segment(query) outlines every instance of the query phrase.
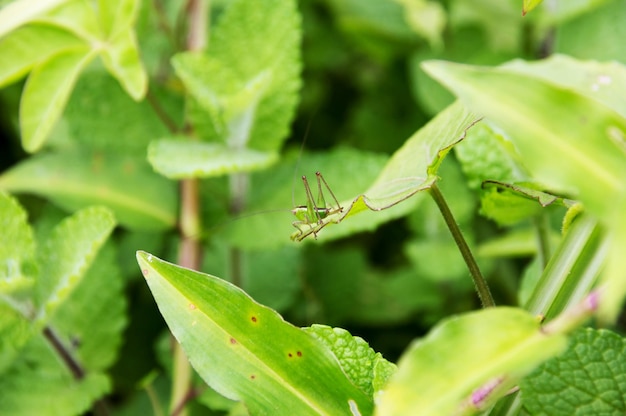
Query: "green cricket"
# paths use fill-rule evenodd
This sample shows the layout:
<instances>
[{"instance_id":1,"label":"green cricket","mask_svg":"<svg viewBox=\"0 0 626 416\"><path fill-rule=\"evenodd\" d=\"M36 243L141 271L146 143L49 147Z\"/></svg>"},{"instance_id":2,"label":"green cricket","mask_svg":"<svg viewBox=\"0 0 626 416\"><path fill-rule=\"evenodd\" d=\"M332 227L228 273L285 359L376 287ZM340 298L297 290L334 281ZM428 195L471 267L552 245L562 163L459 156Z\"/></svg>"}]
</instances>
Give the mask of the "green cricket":
<instances>
[{"instance_id":1,"label":"green cricket","mask_svg":"<svg viewBox=\"0 0 626 416\"><path fill-rule=\"evenodd\" d=\"M317 239L317 233L330 222L323 222L324 219L333 214L342 212L343 209L328 184L325 180L320 172L316 172L318 190L317 203L314 198L306 176L302 176L302 180L304 185L307 201L307 205L296 206L292 211L297 220L291 224L299 231L291 235L291 239L300 241L312 233ZM322 183L337 205L333 206L327 206L323 192Z\"/></svg>"}]
</instances>

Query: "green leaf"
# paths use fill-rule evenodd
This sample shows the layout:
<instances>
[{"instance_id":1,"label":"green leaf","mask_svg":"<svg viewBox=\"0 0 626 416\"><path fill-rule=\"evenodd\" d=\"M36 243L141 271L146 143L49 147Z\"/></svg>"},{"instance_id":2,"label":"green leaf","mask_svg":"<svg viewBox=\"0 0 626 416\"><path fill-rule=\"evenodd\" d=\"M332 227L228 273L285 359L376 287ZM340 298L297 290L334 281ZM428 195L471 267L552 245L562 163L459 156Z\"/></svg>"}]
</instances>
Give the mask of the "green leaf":
<instances>
[{"instance_id":1,"label":"green leaf","mask_svg":"<svg viewBox=\"0 0 626 416\"><path fill-rule=\"evenodd\" d=\"M529 12L531 11L540 4L541 4L543 0L524 0L523 5L522 14L525 15Z\"/></svg>"},{"instance_id":2,"label":"green leaf","mask_svg":"<svg viewBox=\"0 0 626 416\"><path fill-rule=\"evenodd\" d=\"M32 230L27 221L26 213L16 200L0 191L0 228L2 232L0 236L0 294L5 295L31 286L34 281L34 266L35 244Z\"/></svg>"},{"instance_id":3,"label":"green leaf","mask_svg":"<svg viewBox=\"0 0 626 416\"><path fill-rule=\"evenodd\" d=\"M84 42L71 33L60 28L42 24L31 24L20 28L0 39L0 55L13 58L5 60L0 68L0 87L7 85L19 79L25 75L39 62L45 61L65 50L73 50L81 45L86 46Z\"/></svg>"},{"instance_id":4,"label":"green leaf","mask_svg":"<svg viewBox=\"0 0 626 416\"><path fill-rule=\"evenodd\" d=\"M195 113L193 124L203 124L204 119L210 120L210 125L207 129L210 138L228 141L232 147L245 147L265 151L276 151L287 136L289 125L293 117L298 98L297 93L300 87L300 21L294 1L270 0L254 1L241 0L232 2L220 18L212 35L211 42L207 55L196 53L179 54L172 61L177 73L185 84L190 95L200 104L204 111Z\"/></svg>"},{"instance_id":5,"label":"green leaf","mask_svg":"<svg viewBox=\"0 0 626 416\"><path fill-rule=\"evenodd\" d=\"M69 98L72 89L81 71L94 58L94 53L85 48L78 48L61 52L34 67L25 85L20 104L20 125L22 136L22 144L25 150L32 153L39 150L60 116Z\"/></svg>"},{"instance_id":6,"label":"green leaf","mask_svg":"<svg viewBox=\"0 0 626 416\"><path fill-rule=\"evenodd\" d=\"M33 327L30 320L20 311L15 308L7 302L0 302L0 315L2 318L0 321L0 385L5 373L15 362L22 350L34 333ZM3 401L0 400L0 407ZM3 395L6 394L3 390Z\"/></svg>"},{"instance_id":7,"label":"green leaf","mask_svg":"<svg viewBox=\"0 0 626 416\"><path fill-rule=\"evenodd\" d=\"M537 416L563 414L574 415L626 414L626 403L623 399L626 395L626 344L623 338L612 332L605 330L596 330L587 328L575 332L568 348L564 354L547 362L538 368L529 376L522 381L521 386L524 407L529 413Z\"/></svg>"},{"instance_id":8,"label":"green leaf","mask_svg":"<svg viewBox=\"0 0 626 416\"><path fill-rule=\"evenodd\" d=\"M17 0L7 5L0 10L0 38L22 25L28 22L59 5L68 1L69 0Z\"/></svg>"},{"instance_id":9,"label":"green leaf","mask_svg":"<svg viewBox=\"0 0 626 416\"><path fill-rule=\"evenodd\" d=\"M506 132L515 144L528 168L535 178L558 192L570 191L598 216L612 216L611 205L606 203L606 196L626 195L626 186L622 178L626 177L626 169L623 146L616 142L616 137L626 137L626 120L618 114L595 101L572 90L508 68L486 68L432 61L424 65L426 70L450 88L473 110L482 113Z\"/></svg>"},{"instance_id":10,"label":"green leaf","mask_svg":"<svg viewBox=\"0 0 626 416\"><path fill-rule=\"evenodd\" d=\"M123 279L117 264L117 252L113 249L113 245L107 244L100 251L88 270L64 303L58 308L50 324L64 341L66 345L76 345L73 353L75 358L79 361L86 371L92 372L105 370L114 363L118 350L122 343L122 333L126 325L125 309L127 301L124 295Z\"/></svg>"},{"instance_id":11,"label":"green leaf","mask_svg":"<svg viewBox=\"0 0 626 416\"><path fill-rule=\"evenodd\" d=\"M122 32L125 32L131 29L137 17L140 6L140 0L120 0L114 1L98 0L98 9L100 18L100 22L105 34L108 39L114 38Z\"/></svg>"},{"instance_id":12,"label":"green leaf","mask_svg":"<svg viewBox=\"0 0 626 416\"><path fill-rule=\"evenodd\" d=\"M107 69L119 82L128 94L136 101L143 99L147 91L148 85L148 77L140 58L136 37L133 31L127 30L112 38L106 48L102 52L101 56Z\"/></svg>"},{"instance_id":13,"label":"green leaf","mask_svg":"<svg viewBox=\"0 0 626 416\"><path fill-rule=\"evenodd\" d=\"M176 222L176 192L174 184L154 173L150 167L142 158L113 152L86 151L79 149L69 149L61 152L38 155L20 163L0 176L0 188L13 192L29 192L46 197L62 208L71 211L97 204L110 207L114 212L118 221L128 227L142 229L165 229L170 227Z\"/></svg>"},{"instance_id":14,"label":"green leaf","mask_svg":"<svg viewBox=\"0 0 626 416\"><path fill-rule=\"evenodd\" d=\"M175 179L219 176L231 173L252 171L265 168L278 160L278 154L274 152L268 152L251 149L235 149L219 143L211 143L187 140L164 139L152 142L148 150L148 159L156 171L169 178Z\"/></svg>"},{"instance_id":15,"label":"green leaf","mask_svg":"<svg viewBox=\"0 0 626 416\"><path fill-rule=\"evenodd\" d=\"M322 342L337 358L343 370L351 381L365 393L371 397L375 392L373 383L377 374L379 377L376 381L380 386L385 384L384 376L390 376L395 370L395 365L384 359L380 353L376 353L361 337L353 336L346 330L341 328L334 328L324 325L315 324L308 328L303 328L303 330Z\"/></svg>"},{"instance_id":16,"label":"green leaf","mask_svg":"<svg viewBox=\"0 0 626 416\"><path fill-rule=\"evenodd\" d=\"M538 319L522 309L499 307L486 309L447 319L433 328L427 336L414 342L399 360L397 372L392 376L378 403L376 414L381 416L414 414L425 415L471 414L492 404L525 375L541 362L561 352L566 346L566 338L562 335L549 335L541 331Z\"/></svg>"},{"instance_id":17,"label":"green leaf","mask_svg":"<svg viewBox=\"0 0 626 416\"><path fill-rule=\"evenodd\" d=\"M145 155L148 144L156 137L163 137L169 133L166 127L146 100L138 103L132 100L109 74L103 71L89 71L81 76L73 92L62 119L67 122L67 128L72 140L90 149L100 149L109 152L117 151L123 154L130 153L138 156ZM176 124L182 125L182 100L164 92L156 86L151 91ZM59 134L52 137L58 139ZM149 165L141 164L149 169Z\"/></svg>"},{"instance_id":18,"label":"green leaf","mask_svg":"<svg viewBox=\"0 0 626 416\"><path fill-rule=\"evenodd\" d=\"M340 222L346 218L365 210L380 211L390 208L421 191L429 189L437 179L437 169L453 145L464 139L467 130L478 121L475 115L468 112L459 102L450 106L413 135L391 158L377 178L366 191L351 200L340 202L341 212L329 215L317 223L311 225L310 229L298 231L292 235L292 239L300 241L310 235L316 235L328 224ZM393 213L395 218L414 206L408 206Z\"/></svg>"},{"instance_id":19,"label":"green leaf","mask_svg":"<svg viewBox=\"0 0 626 416\"><path fill-rule=\"evenodd\" d=\"M507 182L517 182L529 179L528 175L523 169L512 145L504 138L496 133L485 123L480 123L468 131L467 138L454 147L455 154L460 163L470 188L479 190L485 180L492 180Z\"/></svg>"},{"instance_id":20,"label":"green leaf","mask_svg":"<svg viewBox=\"0 0 626 416\"><path fill-rule=\"evenodd\" d=\"M544 60L529 62L521 60L516 60L506 63L504 67L523 74L527 74L574 91L591 99L599 102L616 111L626 118L626 97L620 94L615 94L615 91L626 91L626 65L616 62L581 61L565 55L553 55Z\"/></svg>"},{"instance_id":21,"label":"green leaf","mask_svg":"<svg viewBox=\"0 0 626 416\"><path fill-rule=\"evenodd\" d=\"M511 225L534 216L539 215L541 209L553 205L560 205L568 207L573 206L575 202L546 192L543 192L521 184L509 184L496 181L487 181L483 183L484 191L481 196L481 213L502 225Z\"/></svg>"},{"instance_id":22,"label":"green leaf","mask_svg":"<svg viewBox=\"0 0 626 416\"><path fill-rule=\"evenodd\" d=\"M137 260L162 314L196 370L211 387L228 398L244 401L251 414L287 414L298 408L298 414L326 414L330 415L371 414L373 403L346 378L333 354L318 341L303 331L285 322L276 312L256 303L240 289L218 278L172 265L143 252L137 252Z\"/></svg>"},{"instance_id":23,"label":"green leaf","mask_svg":"<svg viewBox=\"0 0 626 416\"><path fill-rule=\"evenodd\" d=\"M114 217L109 210L101 207L92 207L80 211L62 221L52 232L43 245L39 256L41 268L36 288L36 301L39 307L39 317L40 323L45 322L54 311L64 302L79 283L101 247L109 236L115 225Z\"/></svg>"},{"instance_id":24,"label":"green leaf","mask_svg":"<svg viewBox=\"0 0 626 416\"><path fill-rule=\"evenodd\" d=\"M598 94L598 99L591 98L593 93L582 94L577 91L586 86L592 89L595 84L601 92L598 78L583 82L576 88L562 86L511 68L481 68L432 61L425 67L465 101L471 108L482 113L506 132L518 149L533 177L558 193L569 193L584 204L585 208L613 233L607 268L601 280L608 285L607 296L601 304L599 313L606 321L615 319L626 291L621 272L626 260L619 254L620 246L626 239L626 226L622 226L626 188L626 170L625 155L626 120L621 114L602 104L607 101L605 92ZM621 108L618 99L610 103L617 108Z\"/></svg>"}]
</instances>

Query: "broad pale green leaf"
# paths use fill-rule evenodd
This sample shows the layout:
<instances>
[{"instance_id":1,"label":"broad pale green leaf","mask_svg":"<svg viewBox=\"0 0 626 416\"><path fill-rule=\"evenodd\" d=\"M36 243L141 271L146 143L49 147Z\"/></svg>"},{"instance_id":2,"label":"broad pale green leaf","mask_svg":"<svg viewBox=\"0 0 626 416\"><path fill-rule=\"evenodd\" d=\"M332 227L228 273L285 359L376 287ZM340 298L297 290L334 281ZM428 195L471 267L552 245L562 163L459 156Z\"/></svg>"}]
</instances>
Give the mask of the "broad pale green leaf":
<instances>
[{"instance_id":1,"label":"broad pale green leaf","mask_svg":"<svg viewBox=\"0 0 626 416\"><path fill-rule=\"evenodd\" d=\"M28 79L23 92L20 104L20 125L22 137L22 144L25 150L32 153L38 151L41 147L63 111L68 100L72 89L81 71L95 55L86 48L78 48L76 49L62 52L35 66Z\"/></svg>"},{"instance_id":2,"label":"broad pale green leaf","mask_svg":"<svg viewBox=\"0 0 626 416\"><path fill-rule=\"evenodd\" d=\"M536 317L520 309L504 307L486 309L447 319L433 328L427 336L414 342L399 360L397 372L392 376L377 405L376 415L433 415L472 414L491 405L524 376L545 360L556 355L565 349L567 343L565 335L549 335L541 331L540 324Z\"/></svg>"},{"instance_id":3,"label":"broad pale green leaf","mask_svg":"<svg viewBox=\"0 0 626 416\"><path fill-rule=\"evenodd\" d=\"M5 295L31 286L34 281L34 266L35 244L32 230L27 221L26 213L16 200L4 193L0 192L0 236L0 294Z\"/></svg>"},{"instance_id":4,"label":"broad pale green leaf","mask_svg":"<svg viewBox=\"0 0 626 416\"><path fill-rule=\"evenodd\" d=\"M469 112L459 103L455 103L442 112L407 140L403 146L395 152L375 181L364 192L353 199L340 201L341 211L327 216L323 219L310 225L308 229L303 228L292 235L292 239L300 241L310 235L316 236L320 230L330 223L337 223L353 215L366 210L379 211L390 208L421 191L429 189L437 179L437 169L452 146L465 138L466 131L478 121L477 117Z\"/></svg>"},{"instance_id":5,"label":"broad pale green leaf","mask_svg":"<svg viewBox=\"0 0 626 416\"><path fill-rule=\"evenodd\" d=\"M575 416L592 415L617 415L626 413L626 344L618 334L605 330L581 329L573 334L569 347L563 355L548 361L535 370L532 374L522 381L521 386L524 407L531 414L538 416L564 414Z\"/></svg>"},{"instance_id":6,"label":"broad pale green leaf","mask_svg":"<svg viewBox=\"0 0 626 416\"><path fill-rule=\"evenodd\" d=\"M42 24L31 24L20 28L0 39L0 56L11 56L11 59L5 59L0 67L0 87L10 84L27 74L38 62L44 61L64 50L71 50L81 46L87 46L81 40L71 33L60 28Z\"/></svg>"},{"instance_id":7,"label":"broad pale green leaf","mask_svg":"<svg viewBox=\"0 0 626 416\"><path fill-rule=\"evenodd\" d=\"M565 55L556 54L544 60L529 62L522 60L515 60L504 65L504 67L520 73L534 76L538 78L575 91L580 94L599 102L616 111L626 118L626 96L619 94L615 94L615 91L626 91L626 65L613 61L608 62L588 61L580 61Z\"/></svg>"},{"instance_id":8,"label":"broad pale green leaf","mask_svg":"<svg viewBox=\"0 0 626 416\"><path fill-rule=\"evenodd\" d=\"M156 171L169 178L175 179L220 176L231 173L246 172L265 168L279 160L276 152L261 151L247 148L235 149L222 144L179 139L163 139L152 142L148 150L148 159Z\"/></svg>"},{"instance_id":9,"label":"broad pale green leaf","mask_svg":"<svg viewBox=\"0 0 626 416\"><path fill-rule=\"evenodd\" d=\"M606 204L605 197L626 194L626 183L622 180L626 175L626 168L623 144L616 142L621 137L626 137L626 120L617 113L587 97L530 75L522 74L510 69L477 67L434 61L424 64L425 69L453 91L472 109L485 115L488 119L502 128L513 141L530 171L540 181L557 190L575 192L577 197L599 216L607 215L611 206Z\"/></svg>"},{"instance_id":10,"label":"broad pale green leaf","mask_svg":"<svg viewBox=\"0 0 626 416\"><path fill-rule=\"evenodd\" d=\"M341 328L334 328L324 325L315 324L303 330L322 342L330 349L337 358L343 370L353 383L369 396L371 396L375 393L373 384L375 376L375 369L378 365L378 371L389 375L394 372L395 366L383 358L381 354L376 352L370 348L366 341L359 337L353 336L346 330ZM381 385L384 384L384 380L377 380ZM389 367L385 370L382 370L383 366Z\"/></svg>"},{"instance_id":11,"label":"broad pale green leaf","mask_svg":"<svg viewBox=\"0 0 626 416\"><path fill-rule=\"evenodd\" d=\"M59 5L68 1L69 0L17 0L0 9L0 37L3 36L22 25L28 22Z\"/></svg>"},{"instance_id":12,"label":"broad pale green leaf","mask_svg":"<svg viewBox=\"0 0 626 416\"><path fill-rule=\"evenodd\" d=\"M39 254L40 270L39 278L36 287L36 301L39 308L39 320L44 323L49 317L68 297L79 283L101 247L109 236L116 224L113 215L108 209L100 207L92 207L80 211L64 220L53 230L51 234L43 244Z\"/></svg>"},{"instance_id":13,"label":"broad pale green leaf","mask_svg":"<svg viewBox=\"0 0 626 416\"><path fill-rule=\"evenodd\" d=\"M196 370L212 388L229 398L244 401L251 414L290 414L296 409L300 415L365 415L371 413L373 404L344 374L335 357L322 343L303 331L287 323L274 311L255 302L240 289L218 278L172 265L144 252L137 252L137 260L162 314Z\"/></svg>"},{"instance_id":14,"label":"broad pale green leaf","mask_svg":"<svg viewBox=\"0 0 626 416\"><path fill-rule=\"evenodd\" d=\"M32 339L12 365L0 378L0 389L2 397L0 401L0 414L16 416L28 416L42 414L53 416L63 416L75 414L82 414L90 408L94 400L101 397L111 389L111 384L106 376L101 373L88 373L80 380L75 379L72 374L44 337L38 336Z\"/></svg>"},{"instance_id":15,"label":"broad pale green leaf","mask_svg":"<svg viewBox=\"0 0 626 416\"><path fill-rule=\"evenodd\" d=\"M17 165L0 176L0 188L12 192L23 192L32 193L46 197L62 208L72 211L95 204L104 205L112 209L117 219L122 225L132 228L157 230L171 227L176 222L176 195L175 184L153 172L149 165L141 158L114 152L103 152L74 149L56 153L50 153L31 158Z\"/></svg>"},{"instance_id":16,"label":"broad pale green leaf","mask_svg":"<svg viewBox=\"0 0 626 416\"><path fill-rule=\"evenodd\" d=\"M425 66L427 70L451 89L474 110L482 113L506 132L516 146L529 170L537 180L560 193L571 193L578 200L609 229L616 233L613 245L624 239L621 233L626 231L616 225L623 216L624 201L626 197L626 156L624 146L626 134L626 119L617 112L601 103L604 98L592 99L589 94L580 94L570 85L566 88L538 77L507 68L482 68L432 61ZM619 270L624 260L615 250L611 250L608 262L619 266L607 268L602 280L610 285L609 295L601 305L600 314L609 319L615 317L626 289L622 284L623 276Z\"/></svg>"},{"instance_id":17,"label":"broad pale green leaf","mask_svg":"<svg viewBox=\"0 0 626 416\"><path fill-rule=\"evenodd\" d=\"M142 100L147 91L148 85L148 77L140 59L137 41L134 32L130 30L126 30L109 40L107 47L103 50L101 56L107 69L119 82L128 94L136 101Z\"/></svg>"}]
</instances>

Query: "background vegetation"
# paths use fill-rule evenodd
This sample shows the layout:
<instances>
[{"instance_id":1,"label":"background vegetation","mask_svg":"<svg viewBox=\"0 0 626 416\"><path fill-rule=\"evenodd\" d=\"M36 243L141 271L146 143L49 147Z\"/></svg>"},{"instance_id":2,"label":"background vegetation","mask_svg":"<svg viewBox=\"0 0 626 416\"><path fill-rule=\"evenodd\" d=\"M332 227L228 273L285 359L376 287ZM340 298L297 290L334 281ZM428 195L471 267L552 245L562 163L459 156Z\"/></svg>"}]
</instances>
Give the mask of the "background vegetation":
<instances>
[{"instance_id":1,"label":"background vegetation","mask_svg":"<svg viewBox=\"0 0 626 416\"><path fill-rule=\"evenodd\" d=\"M532 61L560 54L552 78L568 78L567 67L582 78L613 69L614 80L621 80L626 54L626 4L623 0L547 1L523 17L521 2L496 0L376 0L302 0L296 9L268 0L261 7L248 1L30 1L1 2L0 17L0 135L0 189L5 192L1 206L3 273L0 339L0 414L48 414L147 414L151 413L232 414L243 411L208 388L187 369L134 259L137 250L229 280L297 326L319 323L348 329L394 363L410 343L447 317L482 307L464 261L435 203L423 191L390 210L363 213L328 226L299 244L291 240L294 205L306 204L300 176L322 172L341 204L365 192L407 139L456 100L428 71L468 102L475 103L453 71L421 64L434 59L493 67L515 59ZM602 216L607 198L623 208L624 193L585 199L587 189L607 190L596 180L582 190L540 187L519 157L501 138L512 131L481 123L437 167L438 185L473 252L498 305L527 305L550 257L574 252L576 273L598 275L597 252L603 245L607 223L578 223L586 234L579 252L565 247L562 226L583 209L572 207L580 195L596 220ZM546 116L538 122L551 129L553 100L528 105ZM618 334L622 329L617 306L606 321ZM549 152L545 158L559 170L559 158L573 158L573 154ZM236 130L254 120L245 144L238 143ZM612 332L607 343L623 354L623 338ZM624 97L625 86L615 82L607 97ZM538 383L527 386L538 398L547 390ZM558 202L540 205L533 200L558 195ZM515 103L520 97L506 87L500 92ZM540 398L524 410L540 414ZM620 390L613 409L625 409ZM505 188L510 182L528 188ZM208 47L207 55L193 54Z\"/></svg>"}]
</instances>

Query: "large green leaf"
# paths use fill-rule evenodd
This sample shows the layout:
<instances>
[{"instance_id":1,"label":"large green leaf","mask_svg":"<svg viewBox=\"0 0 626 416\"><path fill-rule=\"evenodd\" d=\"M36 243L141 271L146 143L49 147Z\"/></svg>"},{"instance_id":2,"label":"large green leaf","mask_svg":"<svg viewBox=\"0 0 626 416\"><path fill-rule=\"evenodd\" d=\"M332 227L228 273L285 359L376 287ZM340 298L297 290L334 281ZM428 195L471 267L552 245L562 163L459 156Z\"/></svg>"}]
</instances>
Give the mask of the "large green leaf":
<instances>
[{"instance_id":1,"label":"large green leaf","mask_svg":"<svg viewBox=\"0 0 626 416\"><path fill-rule=\"evenodd\" d=\"M221 176L225 174L236 172L247 172L264 168L278 161L278 154L274 152L268 152L245 148L239 149L232 148L220 143L212 143L188 140L162 139L152 142L148 150L148 160L158 172L169 178L177 179L197 177L204 177Z\"/></svg>"},{"instance_id":2,"label":"large green leaf","mask_svg":"<svg viewBox=\"0 0 626 416\"><path fill-rule=\"evenodd\" d=\"M223 147L215 145L198 153L204 157L191 165L178 157L170 159L171 144L167 142L155 144L151 149L151 161L157 170L171 177L212 176L234 172L248 171L265 167L276 160L276 152L287 136L289 125L294 115L298 97L297 92L300 86L300 22L294 1L266 0L259 1L239 0L231 3L217 22L207 53L189 52L176 55L172 62L177 74L185 85L190 96L188 116L196 134L206 140L221 142ZM194 152L200 145L179 143L176 150L179 155ZM197 168L196 163L201 163L209 168Z\"/></svg>"},{"instance_id":3,"label":"large green leaf","mask_svg":"<svg viewBox=\"0 0 626 416\"><path fill-rule=\"evenodd\" d=\"M468 111L459 103L455 103L442 112L407 140L403 146L395 152L382 171L368 189L351 200L344 200L340 202L341 210L326 217L318 222L310 224L310 228L298 231L292 235L293 239L300 241L310 235L316 235L327 225L331 223L338 223L346 218L368 209L374 211L381 211L392 207L421 191L429 189L437 180L437 169L452 146L464 138L467 130L478 121L477 117ZM400 208L393 213L396 217L406 213L406 209ZM412 205L406 207L412 210Z\"/></svg>"},{"instance_id":4,"label":"large green leaf","mask_svg":"<svg viewBox=\"0 0 626 416\"><path fill-rule=\"evenodd\" d=\"M626 267L626 259L618 253L624 240L623 213L626 208L626 154L625 150L626 120L623 115L623 99L608 98L612 95L623 96L626 71L611 69L610 75L603 75L600 65L582 64L577 74L560 83L554 74L555 70L549 65L545 75L538 77L535 69L519 69L525 65L518 63L512 67L486 68L432 61L425 65L426 70L455 92L470 108L485 115L489 120L501 128L514 143L534 178L560 193L571 194L577 199L612 232L613 243L608 260L609 266L601 279L610 286L601 305L600 313L606 319L613 320L618 313L626 288L621 270ZM613 80L617 76L615 90L610 94L604 91ZM554 62L567 68L573 67L571 61ZM591 78L581 76L586 70L595 73Z\"/></svg>"},{"instance_id":5,"label":"large green leaf","mask_svg":"<svg viewBox=\"0 0 626 416\"><path fill-rule=\"evenodd\" d=\"M101 152L76 149L39 155L22 162L0 176L0 188L13 192L30 192L47 197L60 207L73 211L90 205L99 204L111 207L121 224L132 228L145 229L164 229L172 226L176 220L176 192L174 184L154 173L146 162L140 158L115 152Z\"/></svg>"},{"instance_id":6,"label":"large green leaf","mask_svg":"<svg viewBox=\"0 0 626 416\"><path fill-rule=\"evenodd\" d=\"M518 308L499 307L486 309L445 320L439 324L425 337L414 342L398 361L398 370L392 377L384 391L376 410L376 415L453 415L472 414L491 405L526 374L542 362L564 350L567 343L565 335L548 335L541 330L538 318Z\"/></svg>"},{"instance_id":7,"label":"large green leaf","mask_svg":"<svg viewBox=\"0 0 626 416\"><path fill-rule=\"evenodd\" d=\"M372 401L347 379L334 355L318 340L286 322L274 311L255 302L240 289L218 278L173 265L144 252L137 252L137 260L162 314L171 330L182 346L194 367L210 386L228 398L244 401L251 414L290 414L296 409L300 415L329 415L372 414Z\"/></svg>"},{"instance_id":8,"label":"large green leaf","mask_svg":"<svg viewBox=\"0 0 626 416\"><path fill-rule=\"evenodd\" d=\"M37 62L44 61L63 50L73 49L81 45L86 46L84 42L66 30L48 25L40 24L31 24L20 28L0 39L0 56L11 56L11 59L5 59L0 69L0 86L4 86L16 81L30 71Z\"/></svg>"}]
</instances>

